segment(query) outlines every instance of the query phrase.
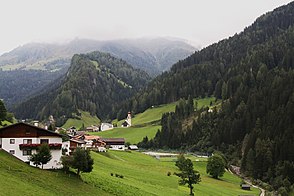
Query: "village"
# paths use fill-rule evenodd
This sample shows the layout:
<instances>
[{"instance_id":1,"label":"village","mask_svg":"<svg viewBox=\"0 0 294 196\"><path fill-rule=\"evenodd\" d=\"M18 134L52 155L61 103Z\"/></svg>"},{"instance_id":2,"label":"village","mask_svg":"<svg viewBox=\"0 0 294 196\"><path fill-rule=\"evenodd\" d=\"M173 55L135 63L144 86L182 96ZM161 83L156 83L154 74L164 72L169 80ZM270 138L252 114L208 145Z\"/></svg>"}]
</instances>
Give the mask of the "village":
<instances>
[{"instance_id":1,"label":"village","mask_svg":"<svg viewBox=\"0 0 294 196\"><path fill-rule=\"evenodd\" d=\"M60 169L63 167L61 163L61 157L64 155L71 155L78 148L89 149L98 152L105 152L109 149L123 151L127 149L132 150L138 150L137 145L130 145L126 146L125 138L103 138L99 136L88 134L91 132L107 131L114 128L112 124L108 123L102 123L99 127L94 125L87 127L83 130L79 131L73 126L68 129L67 130L61 127L56 127L54 131L47 128L51 128L50 124L55 120L50 116L48 125L41 124L37 121L32 121L32 125L26 122L19 122L15 124L4 127L0 129L0 149L2 149L24 162L34 167L33 161L30 161L30 156L36 153L39 146L41 146L44 142L48 144L52 155L52 159L48 163L43 166L43 169ZM129 112L126 120L122 123L122 127L131 127L131 113Z\"/></svg>"}]
</instances>

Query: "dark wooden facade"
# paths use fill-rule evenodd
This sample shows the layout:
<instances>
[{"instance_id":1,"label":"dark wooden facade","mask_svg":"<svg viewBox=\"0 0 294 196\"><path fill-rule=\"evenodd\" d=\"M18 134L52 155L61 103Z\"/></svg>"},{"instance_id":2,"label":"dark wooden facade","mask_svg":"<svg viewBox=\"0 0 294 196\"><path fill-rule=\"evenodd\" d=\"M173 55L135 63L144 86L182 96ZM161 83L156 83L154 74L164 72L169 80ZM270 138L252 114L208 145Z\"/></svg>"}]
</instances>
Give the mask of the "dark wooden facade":
<instances>
[{"instance_id":1,"label":"dark wooden facade","mask_svg":"<svg viewBox=\"0 0 294 196\"><path fill-rule=\"evenodd\" d=\"M50 131L28 124L24 123L20 122L22 123L17 123L0 129L0 138L27 138L45 136L55 136L62 137L60 134Z\"/></svg>"},{"instance_id":2,"label":"dark wooden facade","mask_svg":"<svg viewBox=\"0 0 294 196\"><path fill-rule=\"evenodd\" d=\"M125 145L125 139L123 138L102 138L101 140L107 144L105 145Z\"/></svg>"}]
</instances>

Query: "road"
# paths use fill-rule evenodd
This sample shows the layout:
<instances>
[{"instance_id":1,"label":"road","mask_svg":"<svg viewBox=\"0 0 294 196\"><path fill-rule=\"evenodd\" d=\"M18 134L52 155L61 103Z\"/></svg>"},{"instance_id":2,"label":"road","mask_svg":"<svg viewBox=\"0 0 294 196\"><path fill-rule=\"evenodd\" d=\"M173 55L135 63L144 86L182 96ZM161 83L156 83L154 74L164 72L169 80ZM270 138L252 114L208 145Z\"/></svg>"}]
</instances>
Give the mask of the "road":
<instances>
[{"instance_id":1,"label":"road","mask_svg":"<svg viewBox=\"0 0 294 196\"><path fill-rule=\"evenodd\" d=\"M262 188L258 186L252 184L252 182L248 179L243 177L240 172L240 167L239 167L232 165L231 164L231 168L235 171L233 173L230 168L229 171L229 172L238 176L243 179L244 179L245 182L251 186L255 188L257 188L261 191L259 196L265 196L265 190Z\"/></svg>"}]
</instances>

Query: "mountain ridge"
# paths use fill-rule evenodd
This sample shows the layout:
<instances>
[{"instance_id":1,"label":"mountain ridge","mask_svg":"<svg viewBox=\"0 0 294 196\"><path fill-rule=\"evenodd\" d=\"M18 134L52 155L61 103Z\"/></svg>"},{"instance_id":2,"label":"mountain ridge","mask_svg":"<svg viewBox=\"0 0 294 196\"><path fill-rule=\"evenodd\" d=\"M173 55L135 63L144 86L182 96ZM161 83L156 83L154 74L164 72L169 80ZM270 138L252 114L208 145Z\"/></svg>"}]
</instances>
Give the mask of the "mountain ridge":
<instances>
[{"instance_id":1,"label":"mountain ridge","mask_svg":"<svg viewBox=\"0 0 294 196\"><path fill-rule=\"evenodd\" d=\"M77 54L73 56L68 72L54 84L50 85L53 87L19 105L13 110L18 118L37 118L42 120L46 119L50 115L54 115L57 119L60 126L69 118L71 118L80 112L78 110L88 111L91 115L96 115L101 119L106 119L108 115L107 111L112 109L112 104L119 102L128 98L137 91L145 86L150 79L147 73L138 69L135 69L124 61L116 58L107 53L95 52L85 54Z\"/></svg>"},{"instance_id":2,"label":"mountain ridge","mask_svg":"<svg viewBox=\"0 0 294 196\"><path fill-rule=\"evenodd\" d=\"M9 52L5 53L0 56L0 66L3 70L26 69L36 69L49 70L60 69L65 67L69 67L71 57L75 54L86 53L93 51L99 51L109 53L117 58L121 58L130 64L146 71L152 76L156 76L163 71L168 69L179 60L186 57L196 50L194 47L184 41L174 40L166 38L157 38L149 39L130 39L116 40L102 41L86 39L75 39L67 43L62 44L40 43L30 43L16 48ZM54 64L52 68L46 66L46 64ZM66 61L62 63L57 61Z\"/></svg>"}]
</instances>

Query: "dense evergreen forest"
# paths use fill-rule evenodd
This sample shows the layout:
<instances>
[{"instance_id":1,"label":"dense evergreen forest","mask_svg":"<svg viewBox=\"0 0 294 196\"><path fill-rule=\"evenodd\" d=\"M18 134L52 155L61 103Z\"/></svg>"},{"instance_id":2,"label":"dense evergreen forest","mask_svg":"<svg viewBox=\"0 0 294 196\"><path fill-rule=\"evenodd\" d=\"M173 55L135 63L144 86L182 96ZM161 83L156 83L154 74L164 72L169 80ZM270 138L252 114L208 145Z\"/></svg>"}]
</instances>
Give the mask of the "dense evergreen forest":
<instances>
[{"instance_id":1,"label":"dense evergreen forest","mask_svg":"<svg viewBox=\"0 0 294 196\"><path fill-rule=\"evenodd\" d=\"M162 128L151 141L146 138L139 144L144 147L184 149L194 151L210 152L218 150L226 154L231 163L239 165L244 173L254 178L270 183L272 189L278 190L283 195L287 195L294 183L294 86L294 1L260 17L249 27L242 32L208 47L196 53L184 60L174 65L171 70L156 78L146 89L125 105L126 110L141 111L153 105L171 102L183 98L215 95L216 98L223 100L221 106L210 113L206 110L189 112L189 101L184 102L182 109L162 116ZM186 118L193 120L192 126L187 128L182 125Z\"/></svg>"},{"instance_id":2,"label":"dense evergreen forest","mask_svg":"<svg viewBox=\"0 0 294 196\"><path fill-rule=\"evenodd\" d=\"M15 108L15 115L19 118L29 118L46 119L50 114L57 118L57 124L61 125L69 118L73 118L79 114L78 110L89 111L92 115L96 115L102 119L107 119L110 110L112 110L113 104L117 103L126 99L133 95L146 85L150 78L146 72L136 69L135 69L124 61L116 58L106 53L96 52L86 54L74 55L72 59L70 68L65 76L53 84L45 92L31 99Z\"/></svg>"},{"instance_id":3,"label":"dense evergreen forest","mask_svg":"<svg viewBox=\"0 0 294 196\"><path fill-rule=\"evenodd\" d=\"M34 95L46 87L48 84L62 76L66 71L68 69L61 69L60 71L52 72L40 70L21 70L3 71L2 72L0 68L0 99L4 99L6 106L7 104L8 109L12 108L12 105L17 104Z\"/></svg>"}]
</instances>

